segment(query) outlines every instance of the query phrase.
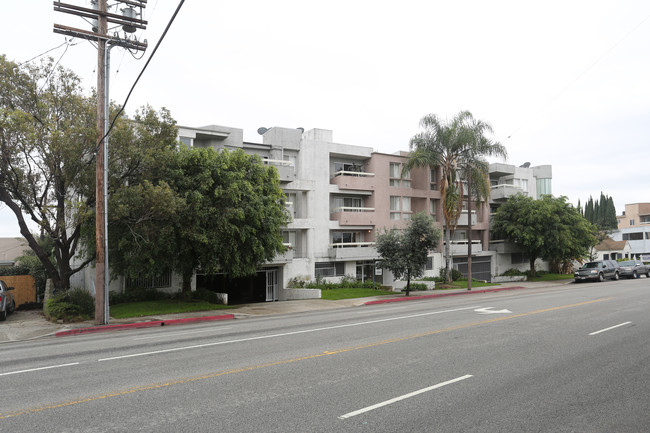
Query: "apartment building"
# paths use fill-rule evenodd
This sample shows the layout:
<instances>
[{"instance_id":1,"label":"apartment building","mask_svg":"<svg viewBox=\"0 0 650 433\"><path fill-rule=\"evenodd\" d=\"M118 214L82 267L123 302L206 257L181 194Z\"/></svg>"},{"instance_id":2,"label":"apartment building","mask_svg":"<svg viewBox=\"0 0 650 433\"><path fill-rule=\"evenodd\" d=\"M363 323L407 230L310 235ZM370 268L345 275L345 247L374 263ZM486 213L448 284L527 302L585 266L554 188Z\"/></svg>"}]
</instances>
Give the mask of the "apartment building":
<instances>
[{"instance_id":1,"label":"apartment building","mask_svg":"<svg viewBox=\"0 0 650 433\"><path fill-rule=\"evenodd\" d=\"M548 165L532 166L527 162L519 166L501 163L494 163L489 165L489 173L491 185L490 214L494 214L500 205L504 203L508 198L517 194L523 194L538 199L545 195L552 195L552 166ZM492 235L489 244L489 250L494 252L493 261L492 275L499 275L510 269L516 269L523 271L530 269L529 259L518 246ZM548 270L548 264L539 259L535 264L537 270Z\"/></svg>"},{"instance_id":2,"label":"apartment building","mask_svg":"<svg viewBox=\"0 0 650 433\"><path fill-rule=\"evenodd\" d=\"M390 272L378 269L376 265L379 258L375 245L376 235L389 228L404 228L414 213L424 212L432 216L442 231L445 223L442 213L439 169L417 168L402 176L402 168L409 153L401 151L391 154L375 152L372 148L334 142L332 131L322 129L258 128L262 143L244 142L242 129L213 125L198 128L179 126L179 141L190 147L210 147L216 149L243 149L246 153L259 155L263 162L277 169L291 220L282 233L287 252L260 266L256 275L249 278L229 280L226 275L195 275L192 286L228 294L229 303L293 299L296 292L287 289L291 279L337 281L348 275L364 281L373 280L378 284L400 289L405 283L394 279ZM491 164L492 198L489 203L473 204L470 215L465 208L453 233L450 246L454 268L467 274L468 220L472 223L472 274L474 278L487 280L512 267L526 267L528 261L515 247L490 238L490 212L512 194L521 193L537 196L550 192L551 166L517 167L505 164ZM127 290L131 287L152 287L174 291L180 287L180 278L172 273L147 281L118 278L111 281L110 290ZM437 276L445 264L443 255L444 243L443 238L438 248L430 253L424 275ZM87 281L93 278L89 270L78 277Z\"/></svg>"},{"instance_id":3,"label":"apartment building","mask_svg":"<svg viewBox=\"0 0 650 433\"><path fill-rule=\"evenodd\" d=\"M630 257L645 260L650 260L650 203L635 203L631 204L625 204L625 210L621 215L617 216L618 224L618 232L612 233L611 236L615 241L629 241L630 247Z\"/></svg>"}]
</instances>

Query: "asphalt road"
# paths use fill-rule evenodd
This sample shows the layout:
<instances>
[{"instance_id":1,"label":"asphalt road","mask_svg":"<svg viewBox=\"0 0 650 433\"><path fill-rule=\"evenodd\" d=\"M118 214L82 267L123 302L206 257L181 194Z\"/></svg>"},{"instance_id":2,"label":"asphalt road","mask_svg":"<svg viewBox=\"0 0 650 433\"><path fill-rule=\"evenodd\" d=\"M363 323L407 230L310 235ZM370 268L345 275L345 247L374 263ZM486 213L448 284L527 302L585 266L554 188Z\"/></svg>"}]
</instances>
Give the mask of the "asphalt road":
<instances>
[{"instance_id":1,"label":"asphalt road","mask_svg":"<svg viewBox=\"0 0 650 433\"><path fill-rule=\"evenodd\" d=\"M615 282L572 284L551 288L424 300L310 313L88 335L2 345L0 356L0 432L134 432L563 432L650 432L650 369L650 278Z\"/></svg>"}]
</instances>

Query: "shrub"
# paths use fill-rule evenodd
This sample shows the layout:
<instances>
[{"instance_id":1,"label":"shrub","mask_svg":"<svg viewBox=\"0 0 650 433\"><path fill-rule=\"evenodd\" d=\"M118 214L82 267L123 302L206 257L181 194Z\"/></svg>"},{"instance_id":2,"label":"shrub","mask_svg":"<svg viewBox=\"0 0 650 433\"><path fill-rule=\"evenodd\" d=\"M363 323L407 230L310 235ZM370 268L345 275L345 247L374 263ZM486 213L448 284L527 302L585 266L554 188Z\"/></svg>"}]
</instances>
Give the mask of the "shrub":
<instances>
[{"instance_id":1,"label":"shrub","mask_svg":"<svg viewBox=\"0 0 650 433\"><path fill-rule=\"evenodd\" d=\"M451 271L451 277L452 281L455 281L460 279L464 277L463 276L461 272L454 268L452 268ZM446 279L447 273L445 268L441 268L440 271L440 277L443 282L447 280Z\"/></svg>"},{"instance_id":2,"label":"shrub","mask_svg":"<svg viewBox=\"0 0 650 433\"><path fill-rule=\"evenodd\" d=\"M124 303L152 301L170 299L174 296L164 292L149 288L147 289L135 289L129 290L123 293L109 292L109 305Z\"/></svg>"},{"instance_id":3,"label":"shrub","mask_svg":"<svg viewBox=\"0 0 650 433\"><path fill-rule=\"evenodd\" d=\"M56 295L54 298L48 300L44 306L44 313L47 318L51 320L76 321L88 320L94 316L95 306L95 300L92 294L85 290L80 288L74 288Z\"/></svg>"},{"instance_id":4,"label":"shrub","mask_svg":"<svg viewBox=\"0 0 650 433\"><path fill-rule=\"evenodd\" d=\"M413 291L423 291L428 290L428 286L426 284L422 283L413 283L413 281L410 285L410 290Z\"/></svg>"},{"instance_id":5,"label":"shrub","mask_svg":"<svg viewBox=\"0 0 650 433\"><path fill-rule=\"evenodd\" d=\"M216 292L204 289L198 289L195 291L191 292L191 299L198 301L204 301L213 304L220 304L221 302Z\"/></svg>"},{"instance_id":6,"label":"shrub","mask_svg":"<svg viewBox=\"0 0 650 433\"><path fill-rule=\"evenodd\" d=\"M513 268L506 271L501 274L503 276L521 276L525 275L525 273L517 269L516 269Z\"/></svg>"}]
</instances>

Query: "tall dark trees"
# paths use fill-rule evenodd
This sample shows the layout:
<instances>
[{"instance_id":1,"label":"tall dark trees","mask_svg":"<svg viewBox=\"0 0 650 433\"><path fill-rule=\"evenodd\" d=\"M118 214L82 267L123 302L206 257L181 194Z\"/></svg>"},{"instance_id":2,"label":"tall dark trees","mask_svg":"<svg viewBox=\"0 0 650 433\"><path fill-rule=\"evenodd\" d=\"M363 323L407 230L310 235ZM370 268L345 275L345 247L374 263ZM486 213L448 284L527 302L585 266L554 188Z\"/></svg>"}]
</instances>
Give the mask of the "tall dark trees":
<instances>
[{"instance_id":1,"label":"tall dark trees","mask_svg":"<svg viewBox=\"0 0 650 433\"><path fill-rule=\"evenodd\" d=\"M601 192L599 200L595 202L591 195L585 204L582 214L586 219L597 227L600 231L609 232L616 230L618 227L618 222L616 216L616 210L614 205L613 198L610 197ZM578 207L580 210L580 204L578 201Z\"/></svg>"}]
</instances>

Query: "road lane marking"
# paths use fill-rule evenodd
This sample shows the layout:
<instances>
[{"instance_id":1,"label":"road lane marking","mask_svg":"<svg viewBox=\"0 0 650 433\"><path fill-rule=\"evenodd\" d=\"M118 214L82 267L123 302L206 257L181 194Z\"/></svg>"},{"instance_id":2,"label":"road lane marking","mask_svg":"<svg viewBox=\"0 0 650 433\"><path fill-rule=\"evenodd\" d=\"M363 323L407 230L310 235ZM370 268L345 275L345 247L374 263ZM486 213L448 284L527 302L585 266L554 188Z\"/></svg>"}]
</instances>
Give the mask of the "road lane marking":
<instances>
[{"instance_id":1,"label":"road lane marking","mask_svg":"<svg viewBox=\"0 0 650 433\"><path fill-rule=\"evenodd\" d=\"M282 337L287 336L342 328L372 324L396 320L400 320L418 317L479 308L476 306L453 309L429 312L383 319L347 324L289 332L285 333L275 334L231 340L179 347L154 351L136 353L99 359L99 362L123 359L151 355L181 351L227 344Z\"/></svg>"},{"instance_id":2,"label":"road lane marking","mask_svg":"<svg viewBox=\"0 0 650 433\"><path fill-rule=\"evenodd\" d=\"M164 383L153 384L114 392L107 394L93 396L79 400L28 408L7 413L0 413L0 420L43 411L76 405L87 402L91 402L150 390L159 389L175 385L180 385L202 380L206 380L233 374L241 373L303 361L317 359L322 357L336 355L352 351L375 347L383 345L461 329L531 315L591 304L611 300L615 297L609 297L573 304L555 307L509 316L505 316L473 323L445 328L408 336L386 340L355 347L344 348L333 351L325 351L321 353L313 354L291 359L287 359L230 370L211 373L205 375L180 379Z\"/></svg>"},{"instance_id":3,"label":"road lane marking","mask_svg":"<svg viewBox=\"0 0 650 433\"><path fill-rule=\"evenodd\" d=\"M70 363L58 365L48 366L36 368L22 370L10 372L2 373L0 373L0 376L4 376L23 373L31 372L50 369L57 368L66 367L70 366L77 365L80 363L78 362L73 362L75 363Z\"/></svg>"},{"instance_id":4,"label":"road lane marking","mask_svg":"<svg viewBox=\"0 0 650 433\"><path fill-rule=\"evenodd\" d=\"M473 310L476 312L480 314L508 314L513 312L511 311L506 309L498 310L493 310L494 307L483 307L485 308L480 308Z\"/></svg>"},{"instance_id":5,"label":"road lane marking","mask_svg":"<svg viewBox=\"0 0 650 433\"><path fill-rule=\"evenodd\" d=\"M221 327L217 328L213 327L209 329L205 329L179 332L172 333L168 333L160 332L159 334L133 338L134 341L159 338L164 338L174 336L182 336L188 334L207 332L211 332L218 331L226 329L231 329L231 327Z\"/></svg>"},{"instance_id":6,"label":"road lane marking","mask_svg":"<svg viewBox=\"0 0 650 433\"><path fill-rule=\"evenodd\" d=\"M620 324L596 331L589 334L588 335L590 336L598 334L604 332L623 326L633 323L629 321Z\"/></svg>"},{"instance_id":7,"label":"road lane marking","mask_svg":"<svg viewBox=\"0 0 650 433\"><path fill-rule=\"evenodd\" d=\"M345 419L371 411L418 395L430 391L467 379L473 377L473 375L465 375L460 377L453 379L425 388L379 403L339 416L338 419Z\"/></svg>"}]
</instances>

